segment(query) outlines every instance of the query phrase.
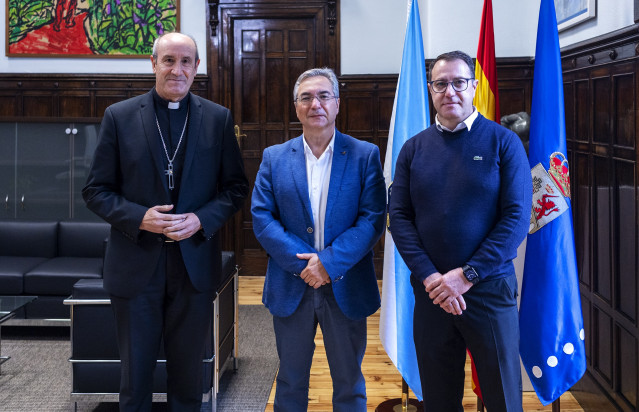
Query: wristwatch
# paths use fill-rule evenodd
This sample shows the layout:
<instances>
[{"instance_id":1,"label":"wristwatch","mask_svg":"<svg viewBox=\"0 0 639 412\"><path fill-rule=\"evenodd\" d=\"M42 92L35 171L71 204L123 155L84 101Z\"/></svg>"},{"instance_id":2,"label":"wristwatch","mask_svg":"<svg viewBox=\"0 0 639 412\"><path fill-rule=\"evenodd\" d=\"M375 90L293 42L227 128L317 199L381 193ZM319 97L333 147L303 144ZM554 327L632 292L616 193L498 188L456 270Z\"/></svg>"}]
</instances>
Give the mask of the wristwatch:
<instances>
[{"instance_id":1,"label":"wristwatch","mask_svg":"<svg viewBox=\"0 0 639 412\"><path fill-rule=\"evenodd\" d=\"M479 276L474 268L469 265L466 264L462 266L462 270L464 275L468 281L472 283L474 285L478 283L480 279Z\"/></svg>"}]
</instances>

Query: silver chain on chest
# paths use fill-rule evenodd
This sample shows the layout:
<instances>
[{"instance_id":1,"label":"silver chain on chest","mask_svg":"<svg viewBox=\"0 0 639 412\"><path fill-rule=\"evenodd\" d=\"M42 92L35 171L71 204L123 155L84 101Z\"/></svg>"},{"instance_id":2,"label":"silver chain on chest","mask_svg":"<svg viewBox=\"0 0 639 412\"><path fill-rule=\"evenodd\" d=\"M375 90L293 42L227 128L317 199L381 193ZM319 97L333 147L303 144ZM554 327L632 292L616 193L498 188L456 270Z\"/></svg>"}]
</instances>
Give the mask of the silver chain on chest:
<instances>
[{"instance_id":1,"label":"silver chain on chest","mask_svg":"<svg viewBox=\"0 0 639 412\"><path fill-rule=\"evenodd\" d=\"M155 117L157 127L161 140L166 157L168 162L168 166L164 173L168 178L168 185L170 190L174 190L174 175L173 162L176 156L182 142L184 136L188 121L190 108L188 108L184 125L177 145L172 157L169 157L168 151L165 142L158 119L156 114Z\"/></svg>"}]
</instances>

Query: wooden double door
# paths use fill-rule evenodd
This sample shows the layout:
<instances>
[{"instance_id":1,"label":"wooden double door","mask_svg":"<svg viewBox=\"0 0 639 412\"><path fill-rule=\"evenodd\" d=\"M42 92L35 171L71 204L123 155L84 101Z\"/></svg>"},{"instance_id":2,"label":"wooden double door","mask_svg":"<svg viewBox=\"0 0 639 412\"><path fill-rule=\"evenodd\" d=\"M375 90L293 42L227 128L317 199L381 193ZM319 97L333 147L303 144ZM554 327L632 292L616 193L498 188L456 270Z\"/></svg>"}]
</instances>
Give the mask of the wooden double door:
<instances>
[{"instance_id":1,"label":"wooden double door","mask_svg":"<svg viewBox=\"0 0 639 412\"><path fill-rule=\"evenodd\" d=\"M331 17L336 13L336 1L304 2L305 6L299 6L300 2L284 1L280 3L252 2L243 5L233 1L227 4L221 1L218 7L219 26L210 47L210 68L213 73L211 97L217 101L230 108L236 123L236 131L252 193L256 175L260 165L263 151L266 147L286 141L301 134L301 125L296 117L293 101L293 86L299 74L312 67L329 66L337 70L337 53L338 35ZM244 275L265 275L267 257L253 233L249 196L242 209L235 217L232 228L228 228L225 248L233 248Z\"/></svg>"}]
</instances>

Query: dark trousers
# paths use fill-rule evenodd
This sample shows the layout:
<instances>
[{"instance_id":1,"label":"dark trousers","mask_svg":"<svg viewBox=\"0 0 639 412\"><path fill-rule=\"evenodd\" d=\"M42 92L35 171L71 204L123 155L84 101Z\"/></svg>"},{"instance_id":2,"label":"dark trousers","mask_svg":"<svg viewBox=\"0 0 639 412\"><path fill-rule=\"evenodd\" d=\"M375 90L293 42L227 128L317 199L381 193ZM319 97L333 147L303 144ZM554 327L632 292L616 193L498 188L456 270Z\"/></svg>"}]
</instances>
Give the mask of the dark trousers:
<instances>
[{"instance_id":1,"label":"dark trousers","mask_svg":"<svg viewBox=\"0 0 639 412\"><path fill-rule=\"evenodd\" d=\"M291 316L282 318L274 316L273 320L278 354L280 361L280 368L278 372L274 405L274 412L302 412L307 410L310 372L315 345L314 340L318 323L322 331L328 362L333 383L333 411L354 412L366 412L366 399L365 380L361 371L361 366L366 346L366 319L353 320L346 317L339 308L334 296L331 285L327 284L317 289L307 288L299 306Z\"/></svg>"},{"instance_id":2,"label":"dark trousers","mask_svg":"<svg viewBox=\"0 0 639 412\"><path fill-rule=\"evenodd\" d=\"M424 400L424 412L463 412L462 400L464 387L466 348L470 350L474 360L484 403L489 412L522 412L521 372L519 357L519 329L517 303L517 281L515 275L505 278L480 282L463 295L467 308L462 315L456 316L447 313L437 305L433 304L422 284L411 277L415 298L414 321L414 337Z\"/></svg>"},{"instance_id":3,"label":"dark trousers","mask_svg":"<svg viewBox=\"0 0 639 412\"><path fill-rule=\"evenodd\" d=\"M203 389L203 360L206 338L211 319L213 297L211 293L202 293L195 290L190 281L177 243L166 243L157 270L150 282L141 293L132 298L110 297L115 315L121 364L120 411L150 411L152 406L153 376L162 337L167 363L167 403L170 411L200 411Z\"/></svg>"}]
</instances>

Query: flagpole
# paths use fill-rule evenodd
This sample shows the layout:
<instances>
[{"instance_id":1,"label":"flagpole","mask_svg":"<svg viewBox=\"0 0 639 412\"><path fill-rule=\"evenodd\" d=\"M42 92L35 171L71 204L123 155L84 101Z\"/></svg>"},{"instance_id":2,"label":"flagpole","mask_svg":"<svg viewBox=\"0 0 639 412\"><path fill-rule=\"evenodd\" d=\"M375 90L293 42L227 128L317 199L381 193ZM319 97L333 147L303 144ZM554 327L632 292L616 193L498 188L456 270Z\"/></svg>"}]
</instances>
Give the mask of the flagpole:
<instances>
[{"instance_id":1,"label":"flagpole","mask_svg":"<svg viewBox=\"0 0 639 412\"><path fill-rule=\"evenodd\" d=\"M413 398L409 398L409 387L406 381L402 377L402 394L401 398L396 398L387 400L379 404L375 410L375 412L415 412L423 410L423 403Z\"/></svg>"},{"instance_id":2,"label":"flagpole","mask_svg":"<svg viewBox=\"0 0 639 412\"><path fill-rule=\"evenodd\" d=\"M560 412L561 409L560 404L560 400L558 397L556 400L552 402L552 412Z\"/></svg>"}]
</instances>

